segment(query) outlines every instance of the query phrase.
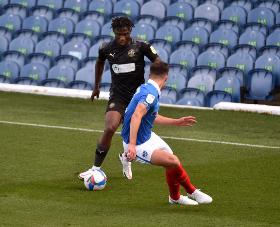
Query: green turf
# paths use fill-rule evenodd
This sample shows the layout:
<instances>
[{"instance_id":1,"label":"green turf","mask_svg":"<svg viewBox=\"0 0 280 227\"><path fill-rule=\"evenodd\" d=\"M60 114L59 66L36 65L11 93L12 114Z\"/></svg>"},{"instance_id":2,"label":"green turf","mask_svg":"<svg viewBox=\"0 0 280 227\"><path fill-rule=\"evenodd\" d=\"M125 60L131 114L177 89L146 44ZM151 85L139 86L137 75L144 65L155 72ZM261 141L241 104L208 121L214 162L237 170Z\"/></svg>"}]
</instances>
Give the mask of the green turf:
<instances>
[{"instance_id":1,"label":"green turf","mask_svg":"<svg viewBox=\"0 0 280 227\"><path fill-rule=\"evenodd\" d=\"M212 196L214 200L212 204L194 206L172 205L168 203L168 189L163 168L133 163L133 180L124 179L121 171L122 167L117 158L118 152L122 151L122 140L118 134L114 137L112 147L102 167L108 178L108 183L103 191L93 192L87 191L82 183L77 177L78 173L87 169L93 164L95 146L101 133L0 123L0 169L1 173L0 184L0 226L280 226L280 197L279 193L280 163L280 149L263 148L167 139L165 140L180 159L195 186ZM204 140L220 141L280 147L280 116L223 111L166 108L161 107L160 114L175 118L190 115L195 116L199 122L191 128L163 126L155 126L154 130L159 136L190 138ZM104 129L104 113L107 102L97 100L93 105L89 100L0 92L0 121L6 121L100 130Z\"/></svg>"}]
</instances>

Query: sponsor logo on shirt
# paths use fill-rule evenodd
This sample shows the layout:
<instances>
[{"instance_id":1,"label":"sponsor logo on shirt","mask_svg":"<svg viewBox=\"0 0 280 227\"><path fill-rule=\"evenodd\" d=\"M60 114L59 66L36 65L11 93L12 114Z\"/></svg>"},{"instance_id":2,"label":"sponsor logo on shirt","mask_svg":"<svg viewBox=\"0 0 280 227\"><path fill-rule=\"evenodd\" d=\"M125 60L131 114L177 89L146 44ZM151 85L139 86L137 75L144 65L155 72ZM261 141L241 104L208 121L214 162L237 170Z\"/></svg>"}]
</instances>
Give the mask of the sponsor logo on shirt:
<instances>
[{"instance_id":1,"label":"sponsor logo on shirt","mask_svg":"<svg viewBox=\"0 0 280 227\"><path fill-rule=\"evenodd\" d=\"M150 94L149 93L146 99L147 103L152 104L150 103L154 103L153 102L155 98L156 97Z\"/></svg>"}]
</instances>

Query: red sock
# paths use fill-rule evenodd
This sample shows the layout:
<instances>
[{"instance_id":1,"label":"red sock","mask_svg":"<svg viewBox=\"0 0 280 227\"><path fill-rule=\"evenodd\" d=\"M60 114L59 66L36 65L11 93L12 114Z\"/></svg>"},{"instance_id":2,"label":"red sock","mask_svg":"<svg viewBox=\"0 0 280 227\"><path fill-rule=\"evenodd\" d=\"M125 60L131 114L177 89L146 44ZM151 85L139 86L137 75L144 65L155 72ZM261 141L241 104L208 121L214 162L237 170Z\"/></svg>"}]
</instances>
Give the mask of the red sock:
<instances>
[{"instance_id":1,"label":"red sock","mask_svg":"<svg viewBox=\"0 0 280 227\"><path fill-rule=\"evenodd\" d=\"M178 200L180 198L180 194L179 192L180 188L180 184L175 180L172 177L169 171L167 169L166 172L166 180L169 187L170 197L174 200Z\"/></svg>"},{"instance_id":2,"label":"red sock","mask_svg":"<svg viewBox=\"0 0 280 227\"><path fill-rule=\"evenodd\" d=\"M169 172L173 179L176 180L179 184L183 186L187 192L187 193L192 194L196 189L190 182L190 180L187 174L183 168L181 163L180 166L177 168L173 169L169 169Z\"/></svg>"}]
</instances>

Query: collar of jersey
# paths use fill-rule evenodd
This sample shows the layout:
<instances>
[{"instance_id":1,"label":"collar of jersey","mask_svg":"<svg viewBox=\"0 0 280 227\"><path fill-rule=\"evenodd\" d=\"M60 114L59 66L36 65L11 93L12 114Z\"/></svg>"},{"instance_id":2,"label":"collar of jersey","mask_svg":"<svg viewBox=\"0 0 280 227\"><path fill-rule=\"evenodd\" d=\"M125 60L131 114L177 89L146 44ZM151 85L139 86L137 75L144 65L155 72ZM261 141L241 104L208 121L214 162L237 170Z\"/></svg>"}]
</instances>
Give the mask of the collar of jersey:
<instances>
[{"instance_id":1,"label":"collar of jersey","mask_svg":"<svg viewBox=\"0 0 280 227\"><path fill-rule=\"evenodd\" d=\"M157 83L151 79L149 79L148 82L149 83L153 85L156 89L158 92L159 96L161 96L161 92L159 87Z\"/></svg>"}]
</instances>

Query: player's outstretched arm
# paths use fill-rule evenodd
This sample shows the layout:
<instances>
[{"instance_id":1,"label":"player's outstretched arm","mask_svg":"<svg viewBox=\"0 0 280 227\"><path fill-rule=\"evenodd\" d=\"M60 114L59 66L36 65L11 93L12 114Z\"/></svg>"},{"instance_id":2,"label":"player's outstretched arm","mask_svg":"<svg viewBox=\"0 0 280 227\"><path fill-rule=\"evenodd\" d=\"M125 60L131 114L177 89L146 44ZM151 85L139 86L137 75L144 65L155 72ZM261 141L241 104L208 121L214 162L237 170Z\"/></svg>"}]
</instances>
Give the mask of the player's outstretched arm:
<instances>
[{"instance_id":1,"label":"player's outstretched arm","mask_svg":"<svg viewBox=\"0 0 280 227\"><path fill-rule=\"evenodd\" d=\"M176 119L164 117L160 115L157 115L156 120L155 118L154 124L162 125L166 125L183 126L187 126L192 127L191 123L192 124L193 124L197 122L195 119L195 117L191 116L183 117L179 119Z\"/></svg>"},{"instance_id":2,"label":"player's outstretched arm","mask_svg":"<svg viewBox=\"0 0 280 227\"><path fill-rule=\"evenodd\" d=\"M99 98L100 91L99 86L104 69L105 63L105 61L102 61L98 58L95 65L95 86L92 93L91 98L93 104L95 97L96 95L96 98Z\"/></svg>"}]
</instances>

